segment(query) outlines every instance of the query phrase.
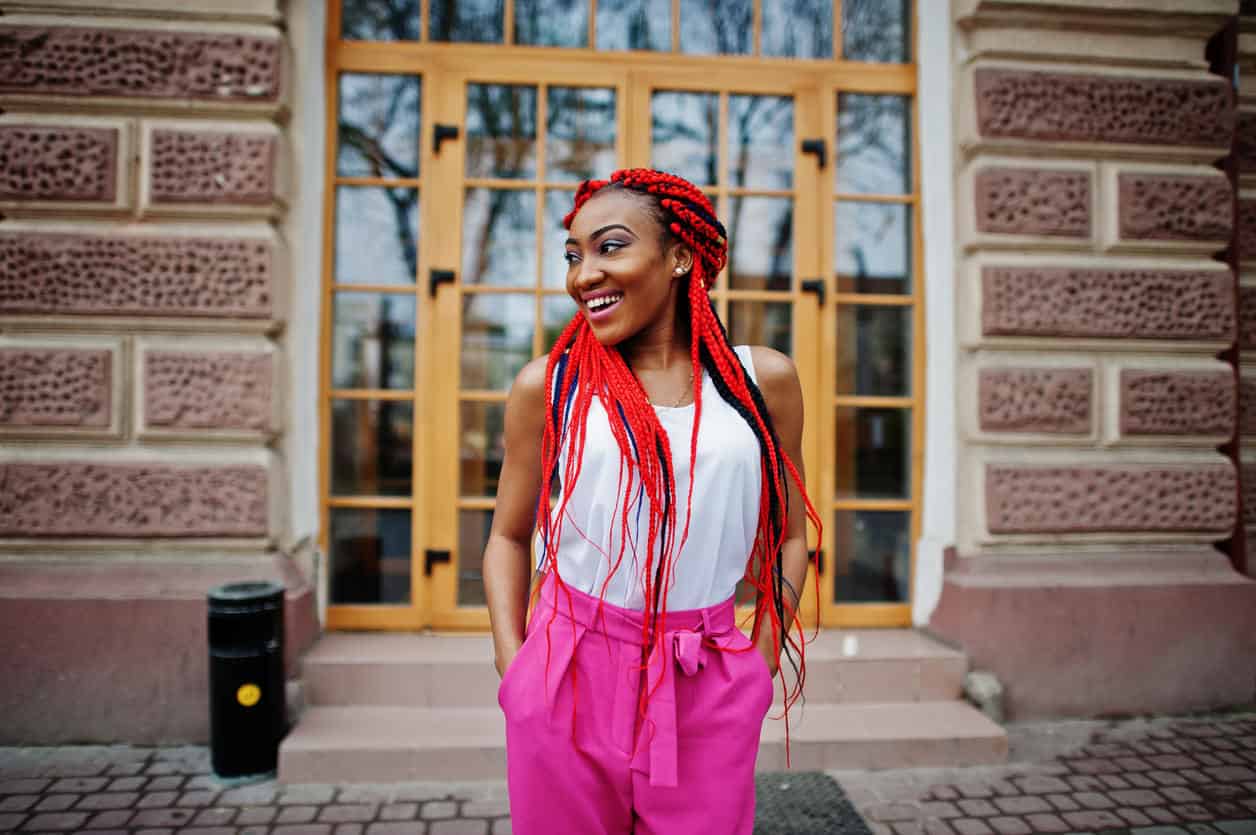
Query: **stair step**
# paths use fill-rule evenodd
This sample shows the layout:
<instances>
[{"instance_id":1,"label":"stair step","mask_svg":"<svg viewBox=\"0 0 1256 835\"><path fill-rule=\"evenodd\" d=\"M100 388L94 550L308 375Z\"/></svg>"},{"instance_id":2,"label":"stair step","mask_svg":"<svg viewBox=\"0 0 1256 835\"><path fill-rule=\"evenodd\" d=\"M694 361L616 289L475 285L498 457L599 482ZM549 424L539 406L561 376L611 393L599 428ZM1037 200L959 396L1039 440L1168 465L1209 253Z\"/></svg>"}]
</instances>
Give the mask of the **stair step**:
<instances>
[{"instance_id":1,"label":"stair step","mask_svg":"<svg viewBox=\"0 0 1256 835\"><path fill-rule=\"evenodd\" d=\"M323 706L307 708L279 749L279 780L284 783L336 783L491 780L505 779L504 719L498 708L460 707ZM791 766L798 769L879 768L992 764L1006 761L1007 739L1004 730L964 702L952 701L867 704L810 704L798 715L791 714L790 745ZM785 767L784 723L770 719L764 726L758 768L776 771Z\"/></svg>"},{"instance_id":2,"label":"stair step","mask_svg":"<svg viewBox=\"0 0 1256 835\"><path fill-rule=\"evenodd\" d=\"M483 634L469 636L391 633L329 633L324 634L301 662L307 703L313 706L496 707L497 674L492 665L491 639ZM807 697L809 703L923 702L959 699L968 663L964 655L914 630L889 630L824 630L807 648Z\"/></svg>"}]
</instances>

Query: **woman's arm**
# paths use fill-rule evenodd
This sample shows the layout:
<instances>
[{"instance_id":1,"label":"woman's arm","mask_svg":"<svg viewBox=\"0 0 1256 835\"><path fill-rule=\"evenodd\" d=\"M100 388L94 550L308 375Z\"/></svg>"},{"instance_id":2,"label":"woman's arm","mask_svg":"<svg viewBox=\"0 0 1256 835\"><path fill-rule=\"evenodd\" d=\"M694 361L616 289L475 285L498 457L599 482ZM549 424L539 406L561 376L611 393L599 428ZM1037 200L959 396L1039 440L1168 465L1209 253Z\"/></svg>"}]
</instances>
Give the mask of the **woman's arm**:
<instances>
[{"instance_id":1,"label":"woman's arm","mask_svg":"<svg viewBox=\"0 0 1256 835\"><path fill-rule=\"evenodd\" d=\"M782 449L795 465L801 478L805 478L802 455L803 405L802 392L796 368L789 357L771 348L754 346L751 351L757 379ZM786 478L789 512L786 534L780 557L785 581L785 592L783 630L789 630L808 571L806 528L806 509L800 489L787 472ZM770 623L764 623L759 635L758 649L764 656L773 675L778 670L780 646L784 634L774 635Z\"/></svg>"},{"instance_id":2,"label":"woman's arm","mask_svg":"<svg viewBox=\"0 0 1256 835\"><path fill-rule=\"evenodd\" d=\"M522 642L532 569L531 542L542 475L541 449L545 417L545 378L546 356L530 361L516 377L507 399L505 415L505 450L491 528L483 557L483 580L494 644L495 662L499 675L505 672Z\"/></svg>"}]
</instances>

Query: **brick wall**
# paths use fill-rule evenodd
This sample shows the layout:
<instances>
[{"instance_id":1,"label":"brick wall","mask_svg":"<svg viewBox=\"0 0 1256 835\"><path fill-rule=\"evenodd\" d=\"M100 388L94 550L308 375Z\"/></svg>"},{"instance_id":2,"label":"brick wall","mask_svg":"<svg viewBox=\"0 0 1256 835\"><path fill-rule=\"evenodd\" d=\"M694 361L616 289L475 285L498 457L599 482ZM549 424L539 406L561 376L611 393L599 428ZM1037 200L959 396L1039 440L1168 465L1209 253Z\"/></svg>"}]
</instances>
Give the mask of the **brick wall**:
<instances>
[{"instance_id":1,"label":"brick wall","mask_svg":"<svg viewBox=\"0 0 1256 835\"><path fill-rule=\"evenodd\" d=\"M1243 399L1232 366L1217 357L1235 342L1254 338L1256 303L1236 305L1236 277L1215 255L1226 248L1234 231L1235 193L1215 163L1228 154L1236 127L1256 120L1236 113L1227 79L1208 73L1205 44L1237 11L1237 3L1207 0L1187 6L1104 0L1083 4L957 0L955 65L958 257L955 271L959 343L959 536L932 627L962 643L976 662L1005 677L1013 717L1181 709L1240 701L1253 695L1253 683L1229 669L1217 646L1256 659L1249 615L1254 585L1236 574L1214 543L1231 535L1239 515L1238 469L1218 448L1230 439ZM1182 661L1176 669L1163 653L1165 642L1195 646L1209 662ZM1204 617L1195 609L1214 585L1235 601ZM1159 675L1195 682L1195 692L1151 676L1157 656L1164 665ZM1211 634L1200 626L1220 615L1225 623Z\"/></svg>"},{"instance_id":2,"label":"brick wall","mask_svg":"<svg viewBox=\"0 0 1256 835\"><path fill-rule=\"evenodd\" d=\"M0 712L26 710L25 741L56 741L61 738L149 741L204 738L204 592L219 582L263 576L289 585L290 654L308 640L313 623L309 586L279 549L285 539L285 480L279 453L283 423L281 342L290 274L277 225L285 219L290 181L284 124L293 71L276 0L212 0L197 4L123 0L106 4L24 4L22 12L0 16L0 489L0 549L16 555L0 607L4 627L18 630L22 670L40 672L30 658L40 654L59 661L87 687L102 677L104 698L128 705L143 688L164 688L148 719L108 719L87 727L76 720L73 691L32 714L11 676L0 694ZM76 619L81 652L60 648L12 621L55 586L47 606L60 634ZM130 653L92 660L92 630L133 629L137 637ZM144 657L153 642L142 635L165 629L185 636L171 658ZM46 582L78 568L92 583ZM127 617L99 604L112 596L131 604ZM141 667L181 666L148 675ZM133 686L121 686L128 672L139 677Z\"/></svg>"}]
</instances>

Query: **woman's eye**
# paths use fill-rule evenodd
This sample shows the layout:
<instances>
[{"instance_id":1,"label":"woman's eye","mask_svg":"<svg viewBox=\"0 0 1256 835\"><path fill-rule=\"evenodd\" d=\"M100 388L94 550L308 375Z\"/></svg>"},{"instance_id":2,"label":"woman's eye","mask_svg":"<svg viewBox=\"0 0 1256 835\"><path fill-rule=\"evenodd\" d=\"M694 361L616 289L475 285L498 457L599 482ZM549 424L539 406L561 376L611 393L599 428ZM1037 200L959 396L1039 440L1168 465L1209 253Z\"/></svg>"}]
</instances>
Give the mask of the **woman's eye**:
<instances>
[{"instance_id":1,"label":"woman's eye","mask_svg":"<svg viewBox=\"0 0 1256 835\"><path fill-rule=\"evenodd\" d=\"M622 242L615 240L606 240L608 241L603 241L599 248L600 252L604 254L608 254L624 246Z\"/></svg>"},{"instance_id":2,"label":"woman's eye","mask_svg":"<svg viewBox=\"0 0 1256 835\"><path fill-rule=\"evenodd\" d=\"M570 251L566 251L563 257L568 265L573 265L579 260L579 256L575 253Z\"/></svg>"}]
</instances>

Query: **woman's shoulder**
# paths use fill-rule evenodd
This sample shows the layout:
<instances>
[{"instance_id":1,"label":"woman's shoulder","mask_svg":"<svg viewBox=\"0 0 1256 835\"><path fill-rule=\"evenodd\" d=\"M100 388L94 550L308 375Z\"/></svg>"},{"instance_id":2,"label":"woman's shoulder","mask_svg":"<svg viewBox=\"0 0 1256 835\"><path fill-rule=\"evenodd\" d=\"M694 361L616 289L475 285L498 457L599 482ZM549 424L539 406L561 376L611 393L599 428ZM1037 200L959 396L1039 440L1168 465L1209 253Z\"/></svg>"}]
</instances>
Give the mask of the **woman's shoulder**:
<instances>
[{"instance_id":1,"label":"woman's shoulder","mask_svg":"<svg viewBox=\"0 0 1256 835\"><path fill-rule=\"evenodd\" d=\"M801 387L795 363L789 356L771 347L756 345L748 346L754 369L755 380L771 413L776 417L801 408Z\"/></svg>"}]
</instances>

